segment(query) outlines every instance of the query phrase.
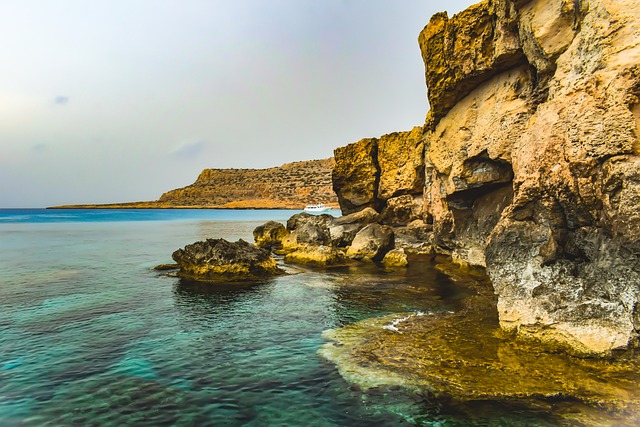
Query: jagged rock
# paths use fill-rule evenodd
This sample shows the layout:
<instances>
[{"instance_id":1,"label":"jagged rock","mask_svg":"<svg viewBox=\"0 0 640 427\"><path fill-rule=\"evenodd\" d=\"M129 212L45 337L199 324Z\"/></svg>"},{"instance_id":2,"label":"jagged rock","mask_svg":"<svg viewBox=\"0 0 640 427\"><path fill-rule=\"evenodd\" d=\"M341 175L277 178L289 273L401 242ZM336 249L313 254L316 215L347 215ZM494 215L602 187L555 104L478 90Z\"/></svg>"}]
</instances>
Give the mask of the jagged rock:
<instances>
[{"instance_id":1,"label":"jagged rock","mask_svg":"<svg viewBox=\"0 0 640 427\"><path fill-rule=\"evenodd\" d=\"M390 268L397 267L406 267L408 264L408 259L404 249L393 249L386 253L386 254L382 260L382 264L386 267Z\"/></svg>"},{"instance_id":2,"label":"jagged rock","mask_svg":"<svg viewBox=\"0 0 640 427\"><path fill-rule=\"evenodd\" d=\"M333 183L343 214L351 214L368 207L381 211L387 206L385 217L387 223L406 223L413 219L420 217L422 191L424 184L424 139L422 127L415 127L410 131L393 133L376 138L368 138L335 150L336 166L333 173ZM411 219L406 219L404 204L408 196L414 205L409 208ZM395 217L397 209L399 217ZM399 197L401 202L396 202Z\"/></svg>"},{"instance_id":3,"label":"jagged rock","mask_svg":"<svg viewBox=\"0 0 640 427\"><path fill-rule=\"evenodd\" d=\"M377 143L378 151L377 162L380 173L377 189L377 198L384 201L405 194L418 194L422 192L424 181L424 169L423 162L424 144L423 127L414 127L411 131L391 133L380 137Z\"/></svg>"},{"instance_id":4,"label":"jagged rock","mask_svg":"<svg viewBox=\"0 0 640 427\"><path fill-rule=\"evenodd\" d=\"M374 223L366 226L356 235L351 245L347 250L346 256L353 259L364 260L380 261L388 251L392 249L394 244L394 235L392 229L389 227Z\"/></svg>"},{"instance_id":5,"label":"jagged rock","mask_svg":"<svg viewBox=\"0 0 640 427\"><path fill-rule=\"evenodd\" d=\"M578 3L560 0L544 1L536 0L523 5L507 20L515 27L524 56L508 71L496 66L487 74L484 64L476 72L490 76L483 84L464 89L465 97L439 110L444 113L430 134L426 165L430 204L427 208L433 218L437 243L450 249L459 261L486 266L498 295L498 310L502 327L536 339L561 343L580 353L606 353L635 339L634 312L639 292L638 253L628 249L638 245L637 223L638 200L633 195L638 187L637 136L638 121L634 114L640 80L637 70L640 6L634 2L615 3L596 1ZM463 13L454 19L474 26L474 18ZM614 204L618 223L614 225L608 212ZM487 2L483 8L501 7L502 1ZM621 225L632 233L613 231ZM624 192L629 196L610 204ZM429 61L428 46L423 52ZM602 28L617 29L603 33Z\"/></svg>"},{"instance_id":6,"label":"jagged rock","mask_svg":"<svg viewBox=\"0 0 640 427\"><path fill-rule=\"evenodd\" d=\"M277 267L275 260L268 250L259 248L243 240L234 243L221 239L209 239L203 241L196 242L174 252L171 256L179 266L178 276L194 281L209 282L227 282L257 280L274 275L281 274L282 270Z\"/></svg>"},{"instance_id":7,"label":"jagged rock","mask_svg":"<svg viewBox=\"0 0 640 427\"><path fill-rule=\"evenodd\" d=\"M275 221L270 221L254 229L253 233L255 244L259 247L267 249L278 248L282 246L282 240L288 233L288 232L284 225Z\"/></svg>"},{"instance_id":8,"label":"jagged rock","mask_svg":"<svg viewBox=\"0 0 640 427\"><path fill-rule=\"evenodd\" d=\"M319 267L329 267L342 266L347 264L348 260L345 256L344 252L335 247L327 246L303 246L287 254L284 259L286 263L305 265L309 265Z\"/></svg>"},{"instance_id":9,"label":"jagged rock","mask_svg":"<svg viewBox=\"0 0 640 427\"><path fill-rule=\"evenodd\" d=\"M338 148L333 152L336 163L332 175L333 188L337 195L342 212L346 215L368 207L376 208L378 204L376 197L377 191L377 184L379 177L379 167L376 160L378 150L377 139L367 138L343 147Z\"/></svg>"},{"instance_id":10,"label":"jagged rock","mask_svg":"<svg viewBox=\"0 0 640 427\"><path fill-rule=\"evenodd\" d=\"M515 1L484 1L472 6L449 19L446 12L435 14L418 38L424 62L430 109L425 125L430 129L459 101L482 83L499 73L523 62L524 56L518 34L515 6Z\"/></svg>"}]
</instances>

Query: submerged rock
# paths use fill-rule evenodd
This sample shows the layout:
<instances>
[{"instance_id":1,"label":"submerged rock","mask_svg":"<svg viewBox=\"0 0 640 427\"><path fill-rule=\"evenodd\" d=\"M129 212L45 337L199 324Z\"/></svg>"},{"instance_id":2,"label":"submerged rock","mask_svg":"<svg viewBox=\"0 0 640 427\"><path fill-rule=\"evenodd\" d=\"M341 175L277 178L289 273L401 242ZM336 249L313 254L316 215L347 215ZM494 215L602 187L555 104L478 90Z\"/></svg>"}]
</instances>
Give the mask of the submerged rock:
<instances>
[{"instance_id":1,"label":"submerged rock","mask_svg":"<svg viewBox=\"0 0 640 427\"><path fill-rule=\"evenodd\" d=\"M442 264L435 266L453 281L451 292L466 295L459 307L449 311L413 312L373 318L325 332L324 337L329 341L318 351L321 356L335 363L344 379L365 389L401 386L428 396L430 400L452 404L477 401L499 402L514 402L533 409L538 408L547 411L552 404L553 412L572 425L635 425L640 419L640 358L630 353L616 360L575 358L536 343L518 340L500 330L496 310L496 297L487 276L475 269L462 269L452 264ZM576 412L577 401L585 405Z\"/></svg>"},{"instance_id":2,"label":"submerged rock","mask_svg":"<svg viewBox=\"0 0 640 427\"><path fill-rule=\"evenodd\" d=\"M179 265L174 263L171 263L167 264L160 264L154 267L153 270L159 271L163 271L174 270L179 269Z\"/></svg>"},{"instance_id":3,"label":"submerged rock","mask_svg":"<svg viewBox=\"0 0 640 427\"><path fill-rule=\"evenodd\" d=\"M172 256L179 266L178 276L191 280L206 282L222 282L256 280L283 273L278 267L270 251L255 246L241 239L234 243L221 239L208 239L204 241L196 242L174 252Z\"/></svg>"}]
</instances>

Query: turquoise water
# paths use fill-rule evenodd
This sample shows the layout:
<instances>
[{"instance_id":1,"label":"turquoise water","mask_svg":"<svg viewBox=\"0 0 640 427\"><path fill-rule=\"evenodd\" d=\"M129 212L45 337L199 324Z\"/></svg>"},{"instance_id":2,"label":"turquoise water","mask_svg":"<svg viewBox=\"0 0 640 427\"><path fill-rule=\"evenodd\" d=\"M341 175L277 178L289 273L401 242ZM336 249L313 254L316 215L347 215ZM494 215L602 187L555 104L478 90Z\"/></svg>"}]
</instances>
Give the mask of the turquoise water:
<instances>
[{"instance_id":1,"label":"turquoise water","mask_svg":"<svg viewBox=\"0 0 640 427\"><path fill-rule=\"evenodd\" d=\"M350 271L289 270L290 274L248 286L217 287L187 284L150 269L157 264L171 262L170 254L176 249L194 241L212 237L252 240L252 229L270 219L285 221L294 211L251 211L171 210L89 211L0 210L0 426L77 425L120 426L124 425L315 426L480 425L464 416L442 415L439 406L427 398L399 390L372 390L365 392L347 384L332 365L317 356L323 331L367 318L397 312L452 310L462 295L452 282L427 264L406 271L386 272L373 268ZM491 411L479 424L500 425L541 425L521 414L515 418Z\"/></svg>"}]
</instances>

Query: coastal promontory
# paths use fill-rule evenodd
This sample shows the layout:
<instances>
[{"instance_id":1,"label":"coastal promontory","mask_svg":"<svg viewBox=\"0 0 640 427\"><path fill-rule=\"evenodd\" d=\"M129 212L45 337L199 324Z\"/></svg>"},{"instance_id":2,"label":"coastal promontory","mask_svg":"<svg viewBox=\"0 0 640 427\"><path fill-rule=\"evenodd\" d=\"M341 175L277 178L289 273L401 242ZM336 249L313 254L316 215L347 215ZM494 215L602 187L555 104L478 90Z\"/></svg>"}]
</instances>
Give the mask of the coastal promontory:
<instances>
[{"instance_id":1,"label":"coastal promontory","mask_svg":"<svg viewBox=\"0 0 640 427\"><path fill-rule=\"evenodd\" d=\"M151 201L104 204L55 206L55 208L204 208L231 209L302 209L305 205L320 203L336 206L337 198L332 189L331 175L334 164L333 158L319 160L301 161L284 164L280 166L262 169L243 169L239 168L223 169L204 169L194 183L185 187L167 191L157 200Z\"/></svg>"}]
</instances>

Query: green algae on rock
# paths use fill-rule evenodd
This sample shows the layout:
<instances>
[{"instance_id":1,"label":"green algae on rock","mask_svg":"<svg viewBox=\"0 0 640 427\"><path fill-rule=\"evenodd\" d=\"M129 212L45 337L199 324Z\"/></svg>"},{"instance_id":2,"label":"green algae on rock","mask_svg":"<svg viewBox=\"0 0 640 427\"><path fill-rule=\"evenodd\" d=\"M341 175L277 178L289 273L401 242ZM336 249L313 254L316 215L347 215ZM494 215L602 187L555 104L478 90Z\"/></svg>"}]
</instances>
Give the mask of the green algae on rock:
<instances>
[{"instance_id":1,"label":"green algae on rock","mask_svg":"<svg viewBox=\"0 0 640 427\"><path fill-rule=\"evenodd\" d=\"M347 265L349 260L345 255L343 250L329 246L313 246L309 245L307 246L299 247L298 249L285 255L284 261L288 263L303 265L309 265L319 267L335 267Z\"/></svg>"},{"instance_id":2,"label":"green algae on rock","mask_svg":"<svg viewBox=\"0 0 640 427\"><path fill-rule=\"evenodd\" d=\"M457 310L401 313L364 320L338 329L326 331L323 336L329 341L318 351L321 356L335 363L346 380L365 389L399 386L450 404L461 405L479 401L509 402L534 409L554 405L563 420L594 425L610 425L614 423L640 421L640 359L630 353L617 359L576 358L537 343L518 340L500 330L495 306L496 298L487 277L480 270L461 269L450 263L442 263L436 266L460 287L471 291ZM580 411L572 412L574 405L583 405Z\"/></svg>"}]
</instances>

